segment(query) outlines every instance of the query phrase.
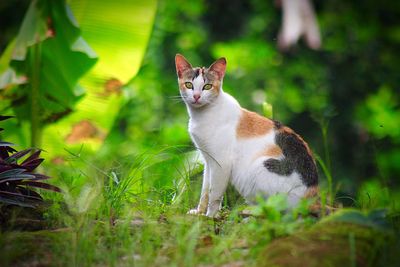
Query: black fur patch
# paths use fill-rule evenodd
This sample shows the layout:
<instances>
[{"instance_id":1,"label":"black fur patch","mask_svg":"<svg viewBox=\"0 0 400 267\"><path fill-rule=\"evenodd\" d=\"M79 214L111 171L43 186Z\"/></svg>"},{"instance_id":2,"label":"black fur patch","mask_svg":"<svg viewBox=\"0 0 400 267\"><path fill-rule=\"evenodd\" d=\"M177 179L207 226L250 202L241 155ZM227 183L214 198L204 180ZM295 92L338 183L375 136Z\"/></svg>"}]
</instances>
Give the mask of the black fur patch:
<instances>
[{"instance_id":1,"label":"black fur patch","mask_svg":"<svg viewBox=\"0 0 400 267\"><path fill-rule=\"evenodd\" d=\"M196 78L200 75L200 68L195 68L194 71L194 75L192 79L193 80Z\"/></svg>"},{"instance_id":2,"label":"black fur patch","mask_svg":"<svg viewBox=\"0 0 400 267\"><path fill-rule=\"evenodd\" d=\"M312 157L308 152L306 147L302 140L294 133L282 132L278 132L275 138L276 143L281 149L285 158L281 160L273 159L269 159L264 162L264 166L270 171L278 174L286 176L290 175L293 171L297 171L300 175L303 183L308 187L318 184L318 178L317 169L314 161ZM279 129L282 125L279 123Z\"/></svg>"},{"instance_id":3,"label":"black fur patch","mask_svg":"<svg viewBox=\"0 0 400 267\"><path fill-rule=\"evenodd\" d=\"M283 127L283 124L280 122L272 119L273 122L276 129L279 129Z\"/></svg>"},{"instance_id":4,"label":"black fur patch","mask_svg":"<svg viewBox=\"0 0 400 267\"><path fill-rule=\"evenodd\" d=\"M264 162L264 166L271 172L278 173L276 174L287 176L291 174L294 170L294 166L292 165L290 161L289 162L286 158L282 160L273 159L269 159Z\"/></svg>"}]
</instances>

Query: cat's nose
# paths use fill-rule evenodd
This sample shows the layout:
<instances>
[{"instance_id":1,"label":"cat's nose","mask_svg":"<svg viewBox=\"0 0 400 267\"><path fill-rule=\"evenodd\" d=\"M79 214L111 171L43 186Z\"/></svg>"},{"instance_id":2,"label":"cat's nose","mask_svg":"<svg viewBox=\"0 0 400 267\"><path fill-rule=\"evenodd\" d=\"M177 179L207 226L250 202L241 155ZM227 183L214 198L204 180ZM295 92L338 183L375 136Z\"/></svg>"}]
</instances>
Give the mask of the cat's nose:
<instances>
[{"instance_id":1,"label":"cat's nose","mask_svg":"<svg viewBox=\"0 0 400 267\"><path fill-rule=\"evenodd\" d=\"M195 103L196 101L197 103L200 98L200 95L193 95L193 98L195 99Z\"/></svg>"}]
</instances>

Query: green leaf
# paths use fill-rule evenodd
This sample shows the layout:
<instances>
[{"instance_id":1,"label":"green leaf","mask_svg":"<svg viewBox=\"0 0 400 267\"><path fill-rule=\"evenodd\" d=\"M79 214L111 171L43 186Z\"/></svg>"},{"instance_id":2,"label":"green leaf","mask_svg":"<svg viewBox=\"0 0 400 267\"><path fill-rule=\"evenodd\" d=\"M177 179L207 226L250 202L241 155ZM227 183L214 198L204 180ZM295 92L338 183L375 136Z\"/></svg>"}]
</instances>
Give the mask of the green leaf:
<instances>
[{"instance_id":1,"label":"green leaf","mask_svg":"<svg viewBox=\"0 0 400 267\"><path fill-rule=\"evenodd\" d=\"M114 1L96 0L72 0L68 2L80 28L83 39L87 41L98 56L98 60L94 68L83 77L80 82L87 92L70 115L50 126L45 128L43 134L43 141L46 145L47 156L59 156L62 151L67 156L63 148L80 150L83 142L85 144L83 148L85 152L93 152L99 148L112 125L124 100L124 91L133 89L123 86L136 75L144 55L151 32L156 10L156 1L138 1L118 0ZM87 135L74 135L80 127L91 133Z\"/></svg>"},{"instance_id":2,"label":"green leaf","mask_svg":"<svg viewBox=\"0 0 400 267\"><path fill-rule=\"evenodd\" d=\"M400 110L396 90L395 90L388 86L382 85L376 93L368 95L366 100L358 105L356 111L356 115L358 119L367 131L377 138L389 137L396 141L399 140L400 134L400 129L398 126L398 122L400 119Z\"/></svg>"},{"instance_id":3,"label":"green leaf","mask_svg":"<svg viewBox=\"0 0 400 267\"><path fill-rule=\"evenodd\" d=\"M11 96L14 103L19 103L13 105L14 111L19 120L26 120L31 118L33 101L38 105L38 114L42 124L55 113L60 113L72 109L78 99L82 96L82 92L77 85L78 79L92 67L96 61L93 51L85 43L81 38L79 29L71 20L65 1L33 0L25 16L15 41L15 45L11 45L12 53L7 49L0 62L4 65L5 59L9 58L9 68L1 74L0 85L4 89L26 82L25 76L28 82L27 86L19 86ZM30 88L37 86L38 94L33 97Z\"/></svg>"},{"instance_id":4,"label":"green leaf","mask_svg":"<svg viewBox=\"0 0 400 267\"><path fill-rule=\"evenodd\" d=\"M41 42L48 38L46 21L44 17L44 9L45 1L40 1L34 0L29 7L27 13L24 18L22 25L16 40L15 46L13 50L12 57L13 60L23 61L26 59L29 47Z\"/></svg>"},{"instance_id":5,"label":"green leaf","mask_svg":"<svg viewBox=\"0 0 400 267\"><path fill-rule=\"evenodd\" d=\"M367 212L363 212L359 210L351 209L344 209L337 212L330 216L326 217L323 221L328 221L343 222L361 225L363 226L375 228L383 230L388 229L389 225L386 219L387 210L382 209L378 209Z\"/></svg>"},{"instance_id":6,"label":"green leaf","mask_svg":"<svg viewBox=\"0 0 400 267\"><path fill-rule=\"evenodd\" d=\"M14 112L21 121L7 122L4 126L9 139L16 140L23 146L28 145L31 113L40 116L40 124L46 124L42 132L42 142L48 153L44 156L53 157L64 152L64 148L72 149L85 143L84 149L94 152L98 149L112 125L123 101L123 90L129 90L124 85L135 76L140 66L150 35L156 10L156 1L137 1L119 0L115 1L77 0L67 1L68 7L63 1L35 0L31 4L17 37L0 59L0 67L9 57L11 69L4 68L6 71L0 79L0 85L7 90L0 93L13 98ZM39 90L37 97L31 95L30 87L34 79L34 70L39 70L38 80ZM81 137L76 131L78 127L86 127L83 132L90 133ZM36 101L39 106L38 112L34 112L30 103ZM28 77L28 84L15 87L24 82L23 77ZM38 53L39 62L35 62L35 52ZM8 105L3 103L0 108L6 109ZM90 72L86 73L94 64L96 65ZM31 31L36 31L36 39Z\"/></svg>"},{"instance_id":7,"label":"green leaf","mask_svg":"<svg viewBox=\"0 0 400 267\"><path fill-rule=\"evenodd\" d=\"M106 0L69 0L69 4L74 15L81 28L83 37L96 52L100 60L91 72L92 78L96 77L102 79L116 78L123 83L127 82L135 76L138 70L146 48L152 27L156 9L156 1L149 1L141 0L137 1L125 0L110 1Z\"/></svg>"}]
</instances>

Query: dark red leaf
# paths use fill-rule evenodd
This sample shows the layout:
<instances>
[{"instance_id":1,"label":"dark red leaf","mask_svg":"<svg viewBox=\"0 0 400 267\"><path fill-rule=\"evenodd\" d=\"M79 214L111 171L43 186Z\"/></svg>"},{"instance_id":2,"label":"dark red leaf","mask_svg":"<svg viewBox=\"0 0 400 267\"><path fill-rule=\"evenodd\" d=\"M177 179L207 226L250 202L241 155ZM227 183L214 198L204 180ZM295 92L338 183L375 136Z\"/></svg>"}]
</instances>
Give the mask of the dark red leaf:
<instances>
[{"instance_id":1,"label":"dark red leaf","mask_svg":"<svg viewBox=\"0 0 400 267\"><path fill-rule=\"evenodd\" d=\"M23 181L19 184L27 185L44 189L51 190L57 192L61 192L61 189L57 187L46 183L33 181Z\"/></svg>"},{"instance_id":2,"label":"dark red leaf","mask_svg":"<svg viewBox=\"0 0 400 267\"><path fill-rule=\"evenodd\" d=\"M37 174L35 173L33 174L35 177L34 181L35 180L46 180L50 178L49 176L41 174Z\"/></svg>"},{"instance_id":3,"label":"dark red leaf","mask_svg":"<svg viewBox=\"0 0 400 267\"><path fill-rule=\"evenodd\" d=\"M11 158L17 160L23 157L33 150L34 149L29 148L31 149L26 149L15 153L10 156L9 158Z\"/></svg>"},{"instance_id":4,"label":"dark red leaf","mask_svg":"<svg viewBox=\"0 0 400 267\"><path fill-rule=\"evenodd\" d=\"M8 164L4 164L0 162L0 173L1 173L8 170L13 169L11 168L13 167Z\"/></svg>"},{"instance_id":5,"label":"dark red leaf","mask_svg":"<svg viewBox=\"0 0 400 267\"><path fill-rule=\"evenodd\" d=\"M0 147L8 147L16 145L14 144L9 142L1 141L0 142Z\"/></svg>"},{"instance_id":6,"label":"dark red leaf","mask_svg":"<svg viewBox=\"0 0 400 267\"><path fill-rule=\"evenodd\" d=\"M38 150L35 152L22 162L22 164L23 164L32 160L37 159L39 158L41 151L42 150Z\"/></svg>"},{"instance_id":7,"label":"dark red leaf","mask_svg":"<svg viewBox=\"0 0 400 267\"><path fill-rule=\"evenodd\" d=\"M15 117L13 116L4 116L0 115L0 121L6 120L7 119Z\"/></svg>"},{"instance_id":8,"label":"dark red leaf","mask_svg":"<svg viewBox=\"0 0 400 267\"><path fill-rule=\"evenodd\" d=\"M35 191L25 186L19 186L21 185L17 186L16 187L17 192L18 192L25 195L34 196L39 198L42 199L41 195Z\"/></svg>"},{"instance_id":9,"label":"dark red leaf","mask_svg":"<svg viewBox=\"0 0 400 267\"><path fill-rule=\"evenodd\" d=\"M14 177L3 179L0 180L0 184L5 183L10 183L17 184L21 182L19 181L28 180L35 180L34 177L34 175L30 174L21 174Z\"/></svg>"},{"instance_id":10,"label":"dark red leaf","mask_svg":"<svg viewBox=\"0 0 400 267\"><path fill-rule=\"evenodd\" d=\"M20 177L27 175L29 176L29 174L24 172L27 170L20 168L17 169L12 169L4 171L0 173L0 180L11 178ZM34 177L31 175L33 177L30 177L30 178Z\"/></svg>"},{"instance_id":11,"label":"dark red leaf","mask_svg":"<svg viewBox=\"0 0 400 267\"><path fill-rule=\"evenodd\" d=\"M16 205L24 207L27 207L34 208L38 206L38 203L28 203L24 200L25 201L21 201L13 199L7 198L0 196L0 202L6 203L7 204Z\"/></svg>"},{"instance_id":12,"label":"dark red leaf","mask_svg":"<svg viewBox=\"0 0 400 267\"><path fill-rule=\"evenodd\" d=\"M0 144L0 158L4 159L8 157L10 152L11 153L16 152L16 150L9 146L1 146Z\"/></svg>"},{"instance_id":13,"label":"dark red leaf","mask_svg":"<svg viewBox=\"0 0 400 267\"><path fill-rule=\"evenodd\" d=\"M27 194L16 193L5 191L0 190L0 195L4 196L5 197L10 196L26 198L30 199L35 200L41 201L42 199L40 195L35 195L35 196Z\"/></svg>"},{"instance_id":14,"label":"dark red leaf","mask_svg":"<svg viewBox=\"0 0 400 267\"><path fill-rule=\"evenodd\" d=\"M31 171L32 171L40 165L44 160L45 159L40 158L39 159L35 159L27 162L22 163L21 166L25 168L26 170Z\"/></svg>"}]
</instances>

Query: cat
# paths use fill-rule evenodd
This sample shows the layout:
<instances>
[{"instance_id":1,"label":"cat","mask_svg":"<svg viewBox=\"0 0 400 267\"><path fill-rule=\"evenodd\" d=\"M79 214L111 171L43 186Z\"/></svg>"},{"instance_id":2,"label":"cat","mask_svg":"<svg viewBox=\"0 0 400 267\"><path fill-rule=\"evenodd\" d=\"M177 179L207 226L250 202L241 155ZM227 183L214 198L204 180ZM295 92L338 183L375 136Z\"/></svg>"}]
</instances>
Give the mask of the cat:
<instances>
[{"instance_id":1,"label":"cat","mask_svg":"<svg viewBox=\"0 0 400 267\"><path fill-rule=\"evenodd\" d=\"M188 128L192 141L201 154L204 160L204 172L200 200L197 208L189 211L190 214L204 214L209 217L215 217L220 208L223 195L230 181L237 190L247 201L252 202L259 193L266 197L279 193L287 193L289 206L295 206L301 198L315 196L318 190L318 177L316 164L311 151L305 141L291 129L276 121L262 116L241 107L235 98L223 91L222 86L227 63L225 58L218 59L209 68L201 67L193 67L182 55L177 54L175 58L176 69L181 97L186 105L189 116Z\"/></svg>"}]
</instances>

